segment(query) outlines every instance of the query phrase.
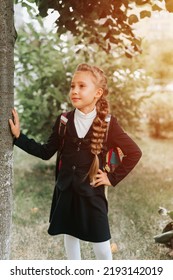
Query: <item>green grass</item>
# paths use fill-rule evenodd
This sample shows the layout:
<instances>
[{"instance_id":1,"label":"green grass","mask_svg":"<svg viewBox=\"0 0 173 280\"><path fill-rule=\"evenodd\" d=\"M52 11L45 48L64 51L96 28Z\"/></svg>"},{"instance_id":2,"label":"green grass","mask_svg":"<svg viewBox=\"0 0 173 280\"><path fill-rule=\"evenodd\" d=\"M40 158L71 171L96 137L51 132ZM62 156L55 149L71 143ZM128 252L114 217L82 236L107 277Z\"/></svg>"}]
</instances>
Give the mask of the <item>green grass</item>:
<instances>
[{"instance_id":1,"label":"green grass","mask_svg":"<svg viewBox=\"0 0 173 280\"><path fill-rule=\"evenodd\" d=\"M158 214L158 207L162 206L169 209L173 209L173 177L172 173L173 167L173 155L172 150L173 140L154 140L146 137L137 141L143 152L143 156L137 167L115 188L110 187L108 191L109 209L109 217L112 236L111 242L117 244L118 248L118 252L113 255L114 259L130 260L131 259L154 260L171 258L168 254L168 249L161 245L155 243L153 237L161 232L164 226L170 220L166 217L163 217ZM11 259L66 259L63 244L63 235L52 237L47 234L48 223L50 207L54 183L54 166L52 162L44 162L25 153L15 147L14 160L14 198L13 227L11 253ZM91 243L81 241L82 259L94 259Z\"/></svg>"}]
</instances>

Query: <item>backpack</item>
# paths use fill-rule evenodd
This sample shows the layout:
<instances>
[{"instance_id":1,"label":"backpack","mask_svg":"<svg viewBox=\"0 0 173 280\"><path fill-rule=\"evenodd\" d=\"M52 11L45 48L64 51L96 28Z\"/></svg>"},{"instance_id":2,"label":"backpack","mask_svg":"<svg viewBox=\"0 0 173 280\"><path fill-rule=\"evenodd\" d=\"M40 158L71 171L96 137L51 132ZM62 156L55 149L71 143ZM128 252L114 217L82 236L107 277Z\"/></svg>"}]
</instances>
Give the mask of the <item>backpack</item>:
<instances>
[{"instance_id":1,"label":"backpack","mask_svg":"<svg viewBox=\"0 0 173 280\"><path fill-rule=\"evenodd\" d=\"M123 155L123 154L120 148L118 147L114 148L113 150L113 148L108 151L106 155L106 161L104 169L108 172L113 172L116 168L121 162Z\"/></svg>"},{"instance_id":2,"label":"backpack","mask_svg":"<svg viewBox=\"0 0 173 280\"><path fill-rule=\"evenodd\" d=\"M123 154L120 148L118 147L114 148L113 148L108 151L105 156L104 169L105 171L109 172L113 172L116 168L121 162L123 155ZM108 124L107 129L105 140L105 144L107 141L108 135L111 118L111 116L109 113L105 119Z\"/></svg>"},{"instance_id":3,"label":"backpack","mask_svg":"<svg viewBox=\"0 0 173 280\"><path fill-rule=\"evenodd\" d=\"M104 166L104 170L108 172L113 172L120 163L122 159L123 155L123 154L120 148L119 147L115 147L117 148L111 149L106 153ZM64 143L65 136L66 130L66 125L68 121L67 115L71 112L66 112L61 114L59 127L58 132L61 138L61 144L58 152L57 161L58 161L57 164L56 172L58 172L60 170L61 166L61 155ZM106 118L107 123L108 121L107 133L106 131L105 143L107 140L108 134L111 117L111 115L108 115Z\"/></svg>"}]
</instances>

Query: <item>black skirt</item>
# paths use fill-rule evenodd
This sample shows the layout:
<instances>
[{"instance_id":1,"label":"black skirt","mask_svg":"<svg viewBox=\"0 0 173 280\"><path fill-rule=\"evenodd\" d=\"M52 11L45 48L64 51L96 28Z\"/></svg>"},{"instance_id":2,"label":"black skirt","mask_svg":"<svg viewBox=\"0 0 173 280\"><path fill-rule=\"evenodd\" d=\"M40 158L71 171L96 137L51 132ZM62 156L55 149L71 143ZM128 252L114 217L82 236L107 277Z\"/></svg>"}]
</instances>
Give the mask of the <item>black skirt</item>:
<instances>
[{"instance_id":1,"label":"black skirt","mask_svg":"<svg viewBox=\"0 0 173 280\"><path fill-rule=\"evenodd\" d=\"M75 237L85 241L94 242L102 242L111 239L109 226L107 212L108 214L108 208L107 201L105 197L101 195L87 196L82 196L70 188L65 191L58 191L57 202L51 217L50 225L48 231L49 235L67 234Z\"/></svg>"}]
</instances>

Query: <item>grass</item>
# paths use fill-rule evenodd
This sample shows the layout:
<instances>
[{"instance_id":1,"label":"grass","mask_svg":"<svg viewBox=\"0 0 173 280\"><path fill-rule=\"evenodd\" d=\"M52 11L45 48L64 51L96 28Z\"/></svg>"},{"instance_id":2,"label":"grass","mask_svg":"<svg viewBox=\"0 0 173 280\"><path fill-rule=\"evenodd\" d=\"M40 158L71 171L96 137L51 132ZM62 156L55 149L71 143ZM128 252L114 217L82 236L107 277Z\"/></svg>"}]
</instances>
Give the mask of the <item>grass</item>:
<instances>
[{"instance_id":1,"label":"grass","mask_svg":"<svg viewBox=\"0 0 173 280\"><path fill-rule=\"evenodd\" d=\"M162 206L168 209L173 209L173 177L172 173L173 167L173 155L172 150L173 140L154 140L144 136L138 143L143 152L143 156L137 167L115 188L110 187L108 192L109 208L109 217L112 236L111 242L117 244L118 250L113 256L114 259L128 260L132 259L153 260L161 260L172 259L168 254L168 249L161 245L155 243L153 237L162 232L163 228L169 220L167 217L162 217L157 213L159 206ZM25 153L15 147L14 160L14 198L13 227L11 251L11 259L66 259L63 244L63 235L52 237L47 234L48 223L50 207L54 183L54 166L52 162L44 162ZM91 243L81 241L82 259L94 259Z\"/></svg>"}]
</instances>

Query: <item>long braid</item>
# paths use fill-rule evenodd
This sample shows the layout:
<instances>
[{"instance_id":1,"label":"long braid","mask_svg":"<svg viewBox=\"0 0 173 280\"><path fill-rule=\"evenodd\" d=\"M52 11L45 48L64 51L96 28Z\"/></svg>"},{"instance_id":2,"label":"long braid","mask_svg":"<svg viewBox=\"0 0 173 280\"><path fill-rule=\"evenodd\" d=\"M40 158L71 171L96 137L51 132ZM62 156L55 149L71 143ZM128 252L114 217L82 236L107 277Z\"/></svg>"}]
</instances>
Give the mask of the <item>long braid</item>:
<instances>
[{"instance_id":1,"label":"long braid","mask_svg":"<svg viewBox=\"0 0 173 280\"><path fill-rule=\"evenodd\" d=\"M89 171L88 174L91 182L93 181L95 177L98 172L99 166L99 161L98 154L102 151L103 143L105 136L105 135L107 128L107 123L105 119L109 111L109 106L108 102L106 98L108 94L107 82L107 78L105 76L103 71L97 67L95 66L91 66L87 64L81 64L77 67L77 71L87 71L91 72L91 73L95 79L96 84L103 90L103 93L99 100L98 100L96 104L96 108L97 114L93 122L92 126L93 134L91 140L91 152L95 155Z\"/></svg>"},{"instance_id":2,"label":"long braid","mask_svg":"<svg viewBox=\"0 0 173 280\"><path fill-rule=\"evenodd\" d=\"M92 128L93 130L93 136L91 139L91 151L95 156L94 158L91 166L89 172L90 181L93 181L95 177L98 172L99 166L99 162L98 153L99 155L101 151L103 146L103 142L105 137L105 135L107 128L107 123L105 120L106 116L108 113L108 104L107 100L103 97L101 97L98 101L96 105L97 115L93 122Z\"/></svg>"}]
</instances>

